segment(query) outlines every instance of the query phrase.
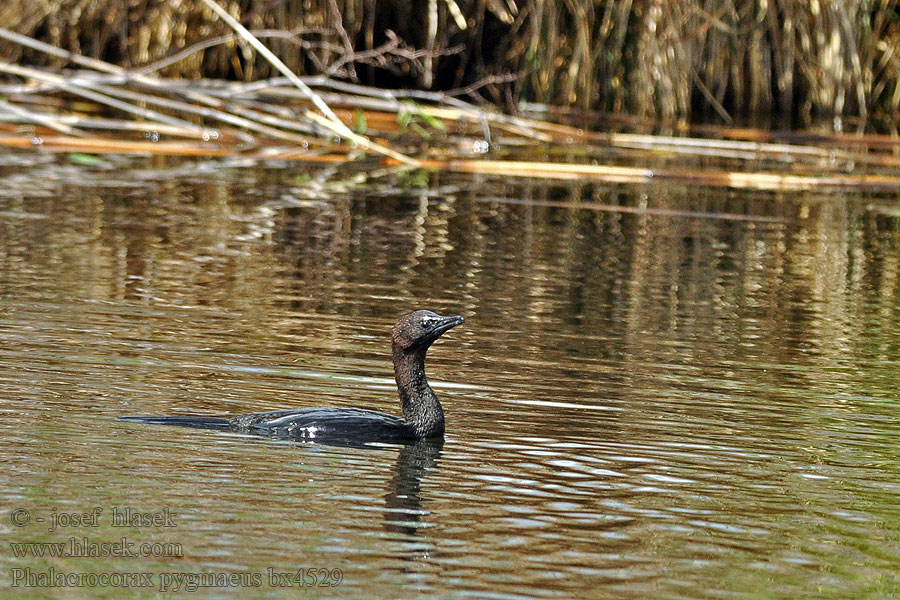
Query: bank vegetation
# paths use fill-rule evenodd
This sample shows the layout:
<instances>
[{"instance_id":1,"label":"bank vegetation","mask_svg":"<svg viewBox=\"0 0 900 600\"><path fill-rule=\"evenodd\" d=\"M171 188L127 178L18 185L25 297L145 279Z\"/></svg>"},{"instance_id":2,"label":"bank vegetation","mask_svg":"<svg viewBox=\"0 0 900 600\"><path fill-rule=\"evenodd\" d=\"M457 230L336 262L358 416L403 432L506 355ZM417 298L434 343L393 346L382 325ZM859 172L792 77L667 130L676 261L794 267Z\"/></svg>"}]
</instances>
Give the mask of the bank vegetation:
<instances>
[{"instance_id":1,"label":"bank vegetation","mask_svg":"<svg viewBox=\"0 0 900 600\"><path fill-rule=\"evenodd\" d=\"M896 1L759 0L714 2L699 0L549 1L541 0L228 0L7 0L0 5L0 99L1 144L85 152L120 152L213 155L252 151L254 156L314 160L344 160L359 152L374 153L398 164L554 177L597 177L614 181L696 177L696 170L623 164L641 152L716 157L723 168L705 173L708 181L736 187L806 187L859 185L850 172L871 164L866 184L894 189L897 161L893 135L900 117L900 13ZM788 174L734 172L729 161L748 159L790 166ZM549 145L585 148L560 160L533 159ZM590 147L616 148L615 160L598 162ZM806 127L807 133L771 133Z\"/></svg>"}]
</instances>

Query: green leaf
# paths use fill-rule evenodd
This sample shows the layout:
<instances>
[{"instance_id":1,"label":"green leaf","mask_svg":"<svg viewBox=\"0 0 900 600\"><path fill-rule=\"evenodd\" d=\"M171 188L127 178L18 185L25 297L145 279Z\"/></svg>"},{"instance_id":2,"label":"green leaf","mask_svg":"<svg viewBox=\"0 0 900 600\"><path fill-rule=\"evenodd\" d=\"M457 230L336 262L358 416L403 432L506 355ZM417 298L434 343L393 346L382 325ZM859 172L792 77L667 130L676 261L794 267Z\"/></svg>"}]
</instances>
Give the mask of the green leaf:
<instances>
[{"instance_id":1,"label":"green leaf","mask_svg":"<svg viewBox=\"0 0 900 600\"><path fill-rule=\"evenodd\" d=\"M364 135L367 130L367 121L365 115L361 110L357 109L355 112L354 127L354 132L360 135Z\"/></svg>"},{"instance_id":2,"label":"green leaf","mask_svg":"<svg viewBox=\"0 0 900 600\"><path fill-rule=\"evenodd\" d=\"M413 113L405 107L399 111L397 115L397 122L400 128L401 132L405 132L413 118Z\"/></svg>"},{"instance_id":3,"label":"green leaf","mask_svg":"<svg viewBox=\"0 0 900 600\"><path fill-rule=\"evenodd\" d=\"M435 129L442 131L446 131L446 126L443 120L440 119L429 114L420 108L419 115L426 124Z\"/></svg>"},{"instance_id":4,"label":"green leaf","mask_svg":"<svg viewBox=\"0 0 900 600\"><path fill-rule=\"evenodd\" d=\"M424 128L416 122L412 122L409 126L411 130L419 134L423 139L427 140L431 140L431 133Z\"/></svg>"},{"instance_id":5,"label":"green leaf","mask_svg":"<svg viewBox=\"0 0 900 600\"><path fill-rule=\"evenodd\" d=\"M106 164L106 161L96 155L74 152L68 154L68 159L71 164L82 166L100 166Z\"/></svg>"}]
</instances>

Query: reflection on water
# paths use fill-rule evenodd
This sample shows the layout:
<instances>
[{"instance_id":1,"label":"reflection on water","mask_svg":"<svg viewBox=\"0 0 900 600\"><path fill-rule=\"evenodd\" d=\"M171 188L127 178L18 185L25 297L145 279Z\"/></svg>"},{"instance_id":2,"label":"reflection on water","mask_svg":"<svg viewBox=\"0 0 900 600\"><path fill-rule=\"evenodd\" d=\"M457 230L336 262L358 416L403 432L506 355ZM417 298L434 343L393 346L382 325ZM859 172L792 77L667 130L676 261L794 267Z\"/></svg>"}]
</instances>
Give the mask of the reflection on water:
<instances>
[{"instance_id":1,"label":"reflection on water","mask_svg":"<svg viewBox=\"0 0 900 600\"><path fill-rule=\"evenodd\" d=\"M887 597L898 594L900 459L895 375L900 347L900 229L889 198L741 193L674 186L567 184L349 170L242 169L224 162L92 171L9 155L0 160L0 399L4 508L26 508L34 515L128 506L149 513L171 508L177 527L114 528L108 521L62 532L0 519L4 540L16 542L80 539L182 544L183 556L34 558L1 551L5 584L14 569L260 574L257 595L284 596L268 579L268 570L341 569L341 585L315 588L322 597L726 597ZM310 405L361 406L399 413L390 365L389 330L397 315L418 306L465 315L467 324L439 341L429 354L429 372L448 415L445 443L364 449L324 447L211 432L116 423L121 414L227 414ZM219 586L199 590L209 596L247 592Z\"/></svg>"}]
</instances>

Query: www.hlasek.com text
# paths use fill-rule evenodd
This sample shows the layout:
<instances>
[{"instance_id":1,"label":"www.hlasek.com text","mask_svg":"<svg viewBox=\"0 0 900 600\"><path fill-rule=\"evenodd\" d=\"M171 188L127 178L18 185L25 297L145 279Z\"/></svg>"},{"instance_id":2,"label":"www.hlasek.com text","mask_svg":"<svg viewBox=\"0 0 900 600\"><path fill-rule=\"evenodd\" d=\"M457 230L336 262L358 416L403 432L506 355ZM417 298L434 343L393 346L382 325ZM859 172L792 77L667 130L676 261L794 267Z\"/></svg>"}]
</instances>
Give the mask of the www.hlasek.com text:
<instances>
[{"instance_id":1,"label":"www.hlasek.com text","mask_svg":"<svg viewBox=\"0 0 900 600\"><path fill-rule=\"evenodd\" d=\"M12 556L19 558L40 558L44 557L55 558L79 558L102 557L137 558L157 557L170 558L184 558L184 553L182 544L174 542L150 543L138 543L123 537L114 542L94 542L86 537L69 537L67 541L59 542L9 542Z\"/></svg>"}]
</instances>

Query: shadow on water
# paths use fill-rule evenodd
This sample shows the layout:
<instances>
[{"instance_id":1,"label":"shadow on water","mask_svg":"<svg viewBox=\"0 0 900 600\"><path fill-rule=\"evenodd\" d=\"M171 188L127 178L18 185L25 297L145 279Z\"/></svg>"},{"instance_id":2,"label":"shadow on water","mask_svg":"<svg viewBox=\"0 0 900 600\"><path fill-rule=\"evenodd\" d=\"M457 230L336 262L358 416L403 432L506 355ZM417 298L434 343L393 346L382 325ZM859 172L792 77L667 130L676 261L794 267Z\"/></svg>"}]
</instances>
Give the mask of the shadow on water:
<instances>
[{"instance_id":1,"label":"shadow on water","mask_svg":"<svg viewBox=\"0 0 900 600\"><path fill-rule=\"evenodd\" d=\"M386 509L384 520L384 529L388 532L401 534L413 540L420 535L421 517L426 513L422 510L420 492L422 480L439 465L441 452L444 443L442 439L433 440L421 440L414 444L406 445L400 448L398 455L395 474L391 480L391 487L385 498ZM427 554L426 548L422 553Z\"/></svg>"}]
</instances>

